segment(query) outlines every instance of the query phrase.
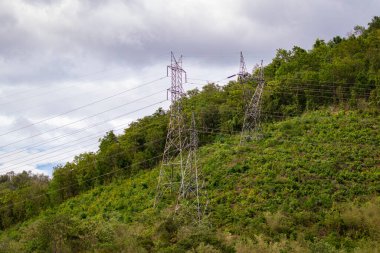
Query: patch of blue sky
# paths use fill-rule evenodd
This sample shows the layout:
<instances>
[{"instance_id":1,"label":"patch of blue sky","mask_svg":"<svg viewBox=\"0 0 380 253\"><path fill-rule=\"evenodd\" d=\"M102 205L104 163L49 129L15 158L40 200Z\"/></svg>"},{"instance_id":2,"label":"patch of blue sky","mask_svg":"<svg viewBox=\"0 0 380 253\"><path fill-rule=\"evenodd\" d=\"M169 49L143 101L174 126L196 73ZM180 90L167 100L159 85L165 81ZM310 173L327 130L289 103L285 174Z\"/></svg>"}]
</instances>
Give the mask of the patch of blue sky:
<instances>
[{"instance_id":1,"label":"patch of blue sky","mask_svg":"<svg viewBox=\"0 0 380 253\"><path fill-rule=\"evenodd\" d=\"M43 171L50 176L51 178L52 174L54 167L55 167L61 163L55 162L51 162L53 163L46 163L38 164L36 165L36 169Z\"/></svg>"},{"instance_id":2,"label":"patch of blue sky","mask_svg":"<svg viewBox=\"0 0 380 253\"><path fill-rule=\"evenodd\" d=\"M47 150L46 148L28 148L26 149L27 153L32 154L43 152Z\"/></svg>"}]
</instances>

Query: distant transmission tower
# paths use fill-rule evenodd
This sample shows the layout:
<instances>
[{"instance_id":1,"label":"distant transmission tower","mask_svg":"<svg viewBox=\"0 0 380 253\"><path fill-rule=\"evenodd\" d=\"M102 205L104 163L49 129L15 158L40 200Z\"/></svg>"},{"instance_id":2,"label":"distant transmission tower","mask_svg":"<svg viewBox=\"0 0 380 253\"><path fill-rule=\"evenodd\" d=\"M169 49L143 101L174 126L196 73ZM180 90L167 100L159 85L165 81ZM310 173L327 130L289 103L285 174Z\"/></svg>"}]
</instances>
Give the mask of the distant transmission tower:
<instances>
[{"instance_id":1,"label":"distant transmission tower","mask_svg":"<svg viewBox=\"0 0 380 253\"><path fill-rule=\"evenodd\" d=\"M162 163L160 170L154 206L156 206L162 197L169 192L170 193L177 192L181 180L181 176L184 169L183 156L183 152L186 147L186 139L184 119L182 112L181 98L184 96L183 83L184 78L186 83L186 73L182 68L182 56L177 60L172 52L171 55L171 65L167 67L167 73L169 76L169 69L171 73L171 88L167 90L170 91L171 102L169 123Z\"/></svg>"},{"instance_id":2,"label":"distant transmission tower","mask_svg":"<svg viewBox=\"0 0 380 253\"><path fill-rule=\"evenodd\" d=\"M240 145L247 141L251 140L253 137L252 135L259 129L260 123L261 103L261 99L265 84L264 78L263 67L263 61L261 64L257 80L258 84L254 93L247 107L246 108L241 136L240 141Z\"/></svg>"},{"instance_id":3,"label":"distant transmission tower","mask_svg":"<svg viewBox=\"0 0 380 253\"><path fill-rule=\"evenodd\" d=\"M247 70L244 57L242 52L240 52L240 64L238 76L238 82L242 83L243 82L250 76L248 72L247 71Z\"/></svg>"},{"instance_id":4,"label":"distant transmission tower","mask_svg":"<svg viewBox=\"0 0 380 253\"><path fill-rule=\"evenodd\" d=\"M240 64L239 71L237 75L237 81L242 85L243 97L244 106L245 106L247 106L250 98L251 98L251 93L246 87L244 84L244 82L248 80L250 76L250 75L247 71L247 70L244 57L242 52L240 52ZM247 108L245 107L244 111Z\"/></svg>"},{"instance_id":5,"label":"distant transmission tower","mask_svg":"<svg viewBox=\"0 0 380 253\"><path fill-rule=\"evenodd\" d=\"M187 159L181 178L181 184L177 200L176 211L182 208L182 211L189 214L192 218L195 223L201 223L206 207L207 201L206 197L204 193L204 182L201 178L201 170L199 167L197 158L198 140L198 135L196 127L195 118L193 112L191 123L188 150Z\"/></svg>"}]
</instances>

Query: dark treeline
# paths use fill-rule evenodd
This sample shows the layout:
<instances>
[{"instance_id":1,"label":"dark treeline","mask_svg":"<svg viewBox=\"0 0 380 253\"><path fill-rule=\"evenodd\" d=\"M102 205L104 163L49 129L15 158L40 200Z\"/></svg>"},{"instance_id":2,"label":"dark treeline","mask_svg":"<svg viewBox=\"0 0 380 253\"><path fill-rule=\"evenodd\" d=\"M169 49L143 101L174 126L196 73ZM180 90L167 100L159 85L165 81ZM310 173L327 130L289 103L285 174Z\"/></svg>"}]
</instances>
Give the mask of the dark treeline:
<instances>
[{"instance_id":1,"label":"dark treeline","mask_svg":"<svg viewBox=\"0 0 380 253\"><path fill-rule=\"evenodd\" d=\"M265 68L266 89L264 93L262 119L270 121L277 120L287 116L296 116L306 111L328 106L334 106L355 108L380 106L380 17L374 17L367 28L356 26L351 36L344 38L336 37L327 42L317 39L309 51L296 46L291 51L279 49L274 59ZM4 229L36 215L42 210L56 205L70 198L99 185L106 184L116 179L128 177L142 170L150 169L159 163L164 146L168 122L168 113L159 108L153 115L142 118L131 124L121 135L117 136L111 131L99 140L99 148L97 152L80 154L71 162L55 167L51 181L46 177L25 172L18 174L9 173L0 177L0 229ZM215 84L208 84L201 90L191 90L183 100L183 107L187 119L194 111L200 132L201 145L213 142L218 137L217 133L234 133L240 131L242 125L245 102L243 98L243 90L251 94L255 91L255 70L251 77L242 84L234 81L222 87Z\"/></svg>"}]
</instances>

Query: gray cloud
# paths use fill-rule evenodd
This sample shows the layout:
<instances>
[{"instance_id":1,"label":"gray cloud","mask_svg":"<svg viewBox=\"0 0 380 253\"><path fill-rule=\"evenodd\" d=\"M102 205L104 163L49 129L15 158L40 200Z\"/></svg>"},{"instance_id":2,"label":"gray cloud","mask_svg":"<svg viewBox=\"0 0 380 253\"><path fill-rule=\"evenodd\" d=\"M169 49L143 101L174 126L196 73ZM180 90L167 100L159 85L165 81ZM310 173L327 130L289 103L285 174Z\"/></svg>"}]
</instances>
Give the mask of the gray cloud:
<instances>
[{"instance_id":1,"label":"gray cloud","mask_svg":"<svg viewBox=\"0 0 380 253\"><path fill-rule=\"evenodd\" d=\"M329 1L325 0L308 2L295 0L287 1L242 0L238 1L227 0L217 1L132 1L83 1L73 0L51 1L45 0L25 1L16 0L11 3L1 4L0 20L3 21L0 30L0 74L0 81L13 83L61 81L74 78L84 73L98 70L108 66L118 66L133 70L142 68L158 62L167 61L168 53L172 50L202 60L206 64L231 65L231 57L224 57L226 53L248 51L268 60L272 57L275 49L279 47L290 47L294 44L308 45L317 37L331 37L344 27L348 31L358 21L366 23L380 6L377 1L369 1L366 5L353 1Z\"/></svg>"}]
</instances>

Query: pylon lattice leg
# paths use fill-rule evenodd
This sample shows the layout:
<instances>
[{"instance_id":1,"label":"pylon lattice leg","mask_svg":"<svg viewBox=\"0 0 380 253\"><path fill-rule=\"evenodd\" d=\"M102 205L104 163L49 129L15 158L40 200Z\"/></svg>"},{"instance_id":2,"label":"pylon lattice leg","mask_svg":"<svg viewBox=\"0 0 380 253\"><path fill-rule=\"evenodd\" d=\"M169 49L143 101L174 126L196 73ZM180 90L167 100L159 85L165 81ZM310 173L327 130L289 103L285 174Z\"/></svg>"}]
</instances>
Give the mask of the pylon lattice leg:
<instances>
[{"instance_id":1,"label":"pylon lattice leg","mask_svg":"<svg viewBox=\"0 0 380 253\"><path fill-rule=\"evenodd\" d=\"M182 208L184 212L187 212L192 218L195 223L199 223L201 222L205 212L207 204L207 201L204 188L204 182L201 178L201 171L198 162L197 156L198 142L198 138L195 121L194 114L192 114L190 133L188 147L188 151L187 158L183 172L181 184L177 199L177 203L176 208L177 211Z\"/></svg>"}]
</instances>

